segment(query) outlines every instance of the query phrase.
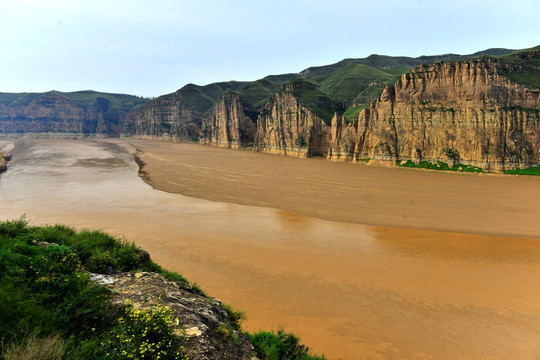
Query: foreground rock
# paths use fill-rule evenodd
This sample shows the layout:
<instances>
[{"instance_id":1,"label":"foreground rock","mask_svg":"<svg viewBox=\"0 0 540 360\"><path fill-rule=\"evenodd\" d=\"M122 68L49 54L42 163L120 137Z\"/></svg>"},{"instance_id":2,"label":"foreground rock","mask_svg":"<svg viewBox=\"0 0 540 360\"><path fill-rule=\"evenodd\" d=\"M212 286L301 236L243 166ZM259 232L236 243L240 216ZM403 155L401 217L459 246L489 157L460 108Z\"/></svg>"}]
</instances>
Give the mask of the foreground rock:
<instances>
[{"instance_id":1,"label":"foreground rock","mask_svg":"<svg viewBox=\"0 0 540 360\"><path fill-rule=\"evenodd\" d=\"M216 299L206 297L197 293L180 281L169 280L159 274L145 272L136 274L126 273L111 275L92 275L95 281L111 288L113 293L112 302L123 305L129 304L136 309L146 310L157 303L170 307L181 324L188 339L184 348L190 359L214 360L227 359L255 360L255 350L245 335L234 328L233 321L221 302Z\"/></svg>"}]
</instances>

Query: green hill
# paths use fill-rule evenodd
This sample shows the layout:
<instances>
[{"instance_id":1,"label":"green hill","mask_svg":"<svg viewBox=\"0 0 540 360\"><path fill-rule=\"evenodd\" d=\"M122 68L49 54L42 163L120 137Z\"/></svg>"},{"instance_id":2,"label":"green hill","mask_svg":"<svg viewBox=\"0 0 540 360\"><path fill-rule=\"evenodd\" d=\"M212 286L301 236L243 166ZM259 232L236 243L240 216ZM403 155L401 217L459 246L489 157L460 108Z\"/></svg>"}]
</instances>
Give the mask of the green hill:
<instances>
[{"instance_id":1,"label":"green hill","mask_svg":"<svg viewBox=\"0 0 540 360\"><path fill-rule=\"evenodd\" d=\"M529 49L514 52L506 55L499 58L500 61L506 64L510 64L519 65L519 67L504 72L504 75L514 82L533 88L540 89L540 45Z\"/></svg>"},{"instance_id":2,"label":"green hill","mask_svg":"<svg viewBox=\"0 0 540 360\"><path fill-rule=\"evenodd\" d=\"M371 55L365 58L355 59L345 59L333 64L321 66L310 67L298 73L277 75L273 75L251 82L224 82L211 84L204 86L189 84L179 90L183 97L184 104L205 113L209 111L218 98L225 90L229 89L237 92L245 105L256 108L262 108L265 103L281 86L298 78L304 79L316 85L318 89L333 101L341 104L341 108L346 109L345 115L351 118L355 117L361 108L368 106L370 102L379 96L384 87L397 81L401 75L411 70L414 66L441 61L458 61L483 56L506 56L515 52L515 50L495 48L467 55L449 54L429 56L421 56L416 58L399 56Z\"/></svg>"},{"instance_id":3,"label":"green hill","mask_svg":"<svg viewBox=\"0 0 540 360\"><path fill-rule=\"evenodd\" d=\"M0 104L11 107L28 105L34 100L44 95L51 94L56 94L70 101L85 111L92 105L101 99L105 99L109 101L109 106L106 112L117 112L124 114L148 102L148 98L139 97L131 95L98 92L90 90L73 92L61 92L52 90L44 93L0 93Z\"/></svg>"}]
</instances>

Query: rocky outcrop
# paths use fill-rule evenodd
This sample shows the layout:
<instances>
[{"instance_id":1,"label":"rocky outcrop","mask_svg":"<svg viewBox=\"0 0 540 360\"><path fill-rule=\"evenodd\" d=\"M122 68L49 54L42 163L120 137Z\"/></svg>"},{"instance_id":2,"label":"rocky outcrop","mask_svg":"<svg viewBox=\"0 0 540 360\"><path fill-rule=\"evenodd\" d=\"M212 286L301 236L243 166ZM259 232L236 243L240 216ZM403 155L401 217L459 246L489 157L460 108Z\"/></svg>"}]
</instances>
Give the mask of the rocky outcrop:
<instances>
[{"instance_id":1,"label":"rocky outcrop","mask_svg":"<svg viewBox=\"0 0 540 360\"><path fill-rule=\"evenodd\" d=\"M252 144L255 151L304 157L321 155L331 159L351 161L368 160L371 164L392 165L398 161L411 160L417 163L426 160L444 161L452 165L462 163L487 169L500 170L528 167L540 163L540 90L513 83L506 75L524 70L540 58L539 51L524 52L526 59L505 62L495 58L479 58L461 61L418 66L410 73L404 74L394 85L386 87L377 100L361 111L357 120L349 121L336 114L330 122L331 114L340 113L341 109L313 84L301 79L296 79L283 86L258 110L252 109L242 103L234 91L225 91L206 117L192 108L183 105L181 92L160 99L128 116L124 130L132 128L134 136L155 138L180 138L201 137L200 143L223 147L235 148ZM258 116L256 127L253 121L257 112Z\"/></svg>"},{"instance_id":2,"label":"rocky outcrop","mask_svg":"<svg viewBox=\"0 0 540 360\"><path fill-rule=\"evenodd\" d=\"M243 333L234 327L232 319L221 302L214 298L209 298L197 293L183 282L170 280L157 273L124 273L112 275L103 275L91 274L93 280L109 287L113 292L112 301L120 305L129 305L137 309L146 310L157 304L171 308L175 316L183 326L183 332L189 338L184 346L184 350L190 359L213 360L256 360L254 348Z\"/></svg>"},{"instance_id":3,"label":"rocky outcrop","mask_svg":"<svg viewBox=\"0 0 540 360\"><path fill-rule=\"evenodd\" d=\"M349 122L343 117L336 115L332 118L331 129L331 139L326 157L333 160L340 160L349 161L358 160L356 149L358 133L357 131L358 127L358 122Z\"/></svg>"},{"instance_id":4,"label":"rocky outcrop","mask_svg":"<svg viewBox=\"0 0 540 360\"><path fill-rule=\"evenodd\" d=\"M226 90L220 97L217 102L213 107L209 116L203 119L202 126L202 135L200 143L220 147L231 148L236 149L242 146L253 145L255 137L256 127L256 122L246 114L244 107L241 103L238 95L233 90ZM255 112L252 109L251 113Z\"/></svg>"},{"instance_id":5,"label":"rocky outcrop","mask_svg":"<svg viewBox=\"0 0 540 360\"><path fill-rule=\"evenodd\" d=\"M307 157L326 154L330 136L330 127L326 125L323 119L315 114L306 106L301 103L296 93L303 90L302 87L310 85L303 81L297 82L293 81L282 88L267 102L259 115L257 122L257 130L255 140L254 150L264 152L302 157Z\"/></svg>"},{"instance_id":6,"label":"rocky outcrop","mask_svg":"<svg viewBox=\"0 0 540 360\"><path fill-rule=\"evenodd\" d=\"M198 138L201 136L201 127L203 115L201 112L185 104L182 100L183 96L180 89L177 92L160 97L149 103L127 114L122 130L123 134L134 136L139 138L176 140Z\"/></svg>"},{"instance_id":7,"label":"rocky outcrop","mask_svg":"<svg viewBox=\"0 0 540 360\"><path fill-rule=\"evenodd\" d=\"M7 170L7 162L11 160L12 156L10 154L4 153L1 150L0 152L0 173L1 173Z\"/></svg>"},{"instance_id":8,"label":"rocky outcrop","mask_svg":"<svg viewBox=\"0 0 540 360\"><path fill-rule=\"evenodd\" d=\"M463 62L441 63L415 68L412 73L404 74L394 86L387 87L377 101L360 113L356 127L356 139L354 144L343 144L334 150L342 150L345 146L354 147L356 158L365 157L378 164L395 164L396 160L411 160L418 162L426 159L439 160L450 163L459 162L484 168L500 170L527 167L539 163L540 141L540 91L513 83L501 74L504 69L510 66L489 58L482 58Z\"/></svg>"},{"instance_id":9,"label":"rocky outcrop","mask_svg":"<svg viewBox=\"0 0 540 360\"><path fill-rule=\"evenodd\" d=\"M27 103L12 105L0 104L0 134L25 133L29 132L42 133L48 132L63 133L75 133L88 135L93 134L103 136L119 136L124 115L117 111L111 111L111 101L103 97L98 97L85 108L78 105L56 92L50 92L39 95Z\"/></svg>"}]
</instances>

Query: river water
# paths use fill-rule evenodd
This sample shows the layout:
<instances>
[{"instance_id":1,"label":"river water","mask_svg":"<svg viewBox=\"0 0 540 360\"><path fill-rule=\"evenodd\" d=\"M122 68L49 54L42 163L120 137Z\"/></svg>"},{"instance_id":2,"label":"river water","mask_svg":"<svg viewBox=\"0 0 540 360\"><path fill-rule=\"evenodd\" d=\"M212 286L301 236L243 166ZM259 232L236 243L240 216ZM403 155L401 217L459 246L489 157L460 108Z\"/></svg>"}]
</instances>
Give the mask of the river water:
<instances>
[{"instance_id":1,"label":"river water","mask_svg":"<svg viewBox=\"0 0 540 360\"><path fill-rule=\"evenodd\" d=\"M137 176L137 169L129 143L106 141L33 140L19 138L12 146L9 141L0 141L0 148L6 145L14 156L7 172L0 176L0 219L15 219L24 214L34 225L62 223L79 228L101 229L134 242L150 252L155 261L197 283L210 294L247 312L247 330L284 328L297 333L314 350L336 359L540 359L540 239L510 238L397 229L331 222L276 210L200 200L154 190Z\"/></svg>"}]
</instances>

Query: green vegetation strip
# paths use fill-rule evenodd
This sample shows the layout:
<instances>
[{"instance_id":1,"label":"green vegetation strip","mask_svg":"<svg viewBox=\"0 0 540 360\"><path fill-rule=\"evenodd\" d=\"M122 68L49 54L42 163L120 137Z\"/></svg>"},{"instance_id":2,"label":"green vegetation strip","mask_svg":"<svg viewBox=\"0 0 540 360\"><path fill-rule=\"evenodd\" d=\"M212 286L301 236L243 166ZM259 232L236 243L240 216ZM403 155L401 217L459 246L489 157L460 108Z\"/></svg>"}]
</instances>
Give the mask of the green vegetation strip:
<instances>
[{"instance_id":1,"label":"green vegetation strip","mask_svg":"<svg viewBox=\"0 0 540 360\"><path fill-rule=\"evenodd\" d=\"M503 173L507 174L524 175L532 175L539 176L540 174L540 165L536 165L525 169L504 170Z\"/></svg>"},{"instance_id":2,"label":"green vegetation strip","mask_svg":"<svg viewBox=\"0 0 540 360\"><path fill-rule=\"evenodd\" d=\"M112 305L110 289L91 282L89 272L103 274L140 271L157 272L188 287L188 283L182 276L165 270L151 261L142 261L139 255L140 250L132 243L116 239L99 231L77 231L62 225L39 227L30 226L24 218L18 220L0 222L0 339L0 359L175 359L187 359L182 349L186 340L175 320L171 309L165 306L157 305L145 311L137 310L127 306ZM254 343L257 352L262 359L325 359L321 357L309 355L307 347L299 344L298 338L294 335L278 332L274 345L261 345L255 340L260 336L273 337L273 333L262 332L249 336ZM238 328L244 314L228 306L224 306L232 320L232 327Z\"/></svg>"},{"instance_id":3,"label":"green vegetation strip","mask_svg":"<svg viewBox=\"0 0 540 360\"><path fill-rule=\"evenodd\" d=\"M441 170L451 171L466 172L472 172L479 173L484 171L481 168L463 164L458 164L454 166L450 167L447 163L439 161L423 161L417 164L410 160L406 161L397 161L396 165L401 167L418 168L422 169Z\"/></svg>"}]
</instances>

